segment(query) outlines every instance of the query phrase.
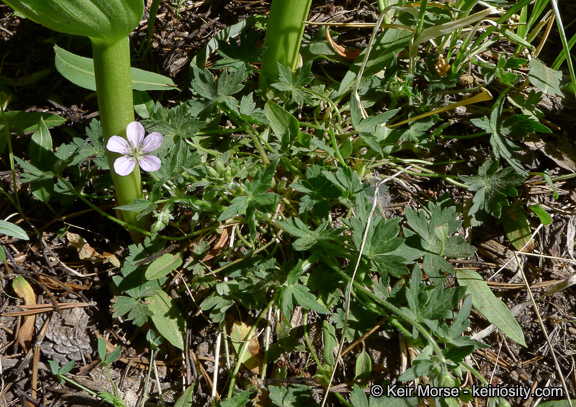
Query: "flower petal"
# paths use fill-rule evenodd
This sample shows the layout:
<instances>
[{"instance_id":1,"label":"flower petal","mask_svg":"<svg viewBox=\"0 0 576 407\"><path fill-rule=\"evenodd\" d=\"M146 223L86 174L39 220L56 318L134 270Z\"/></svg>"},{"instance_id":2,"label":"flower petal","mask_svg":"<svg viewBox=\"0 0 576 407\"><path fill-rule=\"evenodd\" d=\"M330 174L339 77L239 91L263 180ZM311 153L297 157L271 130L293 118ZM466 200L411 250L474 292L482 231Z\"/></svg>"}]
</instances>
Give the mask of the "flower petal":
<instances>
[{"instance_id":1,"label":"flower petal","mask_svg":"<svg viewBox=\"0 0 576 407\"><path fill-rule=\"evenodd\" d=\"M122 154L130 154L131 152L130 146L126 140L124 138L114 135L115 136L111 136L107 143L107 149L110 151Z\"/></svg>"},{"instance_id":2,"label":"flower petal","mask_svg":"<svg viewBox=\"0 0 576 407\"><path fill-rule=\"evenodd\" d=\"M136 163L134 157L122 156L115 160L114 165L114 169L116 173L122 176L130 175L134 169Z\"/></svg>"},{"instance_id":3,"label":"flower petal","mask_svg":"<svg viewBox=\"0 0 576 407\"><path fill-rule=\"evenodd\" d=\"M142 144L142 152L145 154L149 153L159 148L163 142L163 137L160 133L156 132L153 132L148 135L144 140Z\"/></svg>"},{"instance_id":4,"label":"flower petal","mask_svg":"<svg viewBox=\"0 0 576 407\"><path fill-rule=\"evenodd\" d=\"M158 170L161 166L161 161L158 157L151 155L146 155L142 157L137 161L142 169L148 172L153 172Z\"/></svg>"},{"instance_id":5,"label":"flower petal","mask_svg":"<svg viewBox=\"0 0 576 407\"><path fill-rule=\"evenodd\" d=\"M126 130L126 134L129 141L133 149L138 150L141 146L144 139L145 130L142 124L138 122L134 121L134 122L129 123Z\"/></svg>"}]
</instances>

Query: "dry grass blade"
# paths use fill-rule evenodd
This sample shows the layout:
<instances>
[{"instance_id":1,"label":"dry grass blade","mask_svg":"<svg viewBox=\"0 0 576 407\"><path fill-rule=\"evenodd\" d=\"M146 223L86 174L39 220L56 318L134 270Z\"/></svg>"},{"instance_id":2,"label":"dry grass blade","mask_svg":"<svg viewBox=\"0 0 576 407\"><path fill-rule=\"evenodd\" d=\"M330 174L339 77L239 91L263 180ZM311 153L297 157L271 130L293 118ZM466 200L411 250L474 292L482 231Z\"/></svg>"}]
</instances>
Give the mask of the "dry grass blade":
<instances>
[{"instance_id":1,"label":"dry grass blade","mask_svg":"<svg viewBox=\"0 0 576 407\"><path fill-rule=\"evenodd\" d=\"M26 309L26 311L22 311L8 312L0 314L2 316L15 317L22 316L26 316L38 314L51 311L55 311L57 310L55 306L51 304L33 304L28 305L20 305L20 307ZM58 303L59 310L81 307L90 307L91 304L83 302L81 303Z\"/></svg>"},{"instance_id":2,"label":"dry grass blade","mask_svg":"<svg viewBox=\"0 0 576 407\"><path fill-rule=\"evenodd\" d=\"M422 114L400 122L396 123L392 125L387 125L388 128L392 128L398 126L417 120L437 114L446 111L454 109L458 107L488 101L493 98L490 92L484 88L480 88L483 90L478 94L474 96L438 109Z\"/></svg>"}]
</instances>

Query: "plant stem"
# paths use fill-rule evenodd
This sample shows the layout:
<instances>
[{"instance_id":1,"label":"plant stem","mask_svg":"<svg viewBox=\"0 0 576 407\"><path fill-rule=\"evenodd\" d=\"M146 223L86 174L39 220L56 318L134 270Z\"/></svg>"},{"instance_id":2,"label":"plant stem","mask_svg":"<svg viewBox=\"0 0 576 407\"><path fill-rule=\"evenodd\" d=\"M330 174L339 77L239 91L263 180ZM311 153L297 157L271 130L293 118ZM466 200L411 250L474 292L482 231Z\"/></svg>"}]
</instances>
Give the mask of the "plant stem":
<instances>
[{"instance_id":1,"label":"plant stem","mask_svg":"<svg viewBox=\"0 0 576 407\"><path fill-rule=\"evenodd\" d=\"M130 57L129 38L126 37L116 41L105 41L93 38L92 43L94 66L99 109L105 145L112 134L126 138L126 127L134 118L132 88L130 68ZM121 205L129 205L137 198L143 198L142 182L138 165L131 174L124 176L118 175L114 170L114 161L121 155L107 150L106 153L115 190L117 203ZM148 218L144 217L137 219L138 212L124 212L117 215L123 218L127 223L142 229L146 229Z\"/></svg>"},{"instance_id":2,"label":"plant stem","mask_svg":"<svg viewBox=\"0 0 576 407\"><path fill-rule=\"evenodd\" d=\"M304 22L308 15L312 0L272 0L271 7L264 43L265 51L262 58L260 85L261 89L266 88L269 81L275 81L279 75L278 68L278 63L295 71L298 64L298 58L300 46L305 26Z\"/></svg>"},{"instance_id":3,"label":"plant stem","mask_svg":"<svg viewBox=\"0 0 576 407\"><path fill-rule=\"evenodd\" d=\"M304 331L304 338L307 346L314 359L316 364L320 370L321 373L326 381L329 379L325 374L324 370L322 368L322 364L317 355L315 351L309 338L308 331L308 311L306 310L303 315L304 319L303 327Z\"/></svg>"}]
</instances>

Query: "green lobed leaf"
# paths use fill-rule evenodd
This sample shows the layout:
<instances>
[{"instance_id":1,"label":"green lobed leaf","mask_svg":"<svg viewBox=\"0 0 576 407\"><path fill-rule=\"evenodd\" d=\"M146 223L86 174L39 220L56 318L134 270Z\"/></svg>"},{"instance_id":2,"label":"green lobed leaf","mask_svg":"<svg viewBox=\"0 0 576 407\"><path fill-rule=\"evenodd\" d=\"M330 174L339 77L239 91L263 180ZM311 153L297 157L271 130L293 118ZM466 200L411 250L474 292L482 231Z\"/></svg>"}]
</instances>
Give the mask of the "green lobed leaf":
<instances>
[{"instance_id":1,"label":"green lobed leaf","mask_svg":"<svg viewBox=\"0 0 576 407\"><path fill-rule=\"evenodd\" d=\"M311 231L305 223L299 218L290 218L285 220L279 221L277 223L280 227L293 236L298 238L293 244L294 249L298 251L304 251L323 241L329 241L337 237L340 233L340 229L327 229L330 223L326 221L324 222L313 231Z\"/></svg>"},{"instance_id":2,"label":"green lobed leaf","mask_svg":"<svg viewBox=\"0 0 576 407\"><path fill-rule=\"evenodd\" d=\"M55 65L58 71L67 79L78 86L94 91L96 90L96 85L94 73L94 64L92 59L76 55L57 46L54 47L55 55ZM135 68L131 68L132 84L132 88L139 91L156 90L172 90L177 88L172 79L159 74Z\"/></svg>"},{"instance_id":3,"label":"green lobed leaf","mask_svg":"<svg viewBox=\"0 0 576 407\"><path fill-rule=\"evenodd\" d=\"M461 286L466 286L473 299L473 303L476 309L505 334L511 339L523 346L527 347L522 329L506 305L501 300L497 298L489 287L479 274L471 270L456 270L457 280Z\"/></svg>"},{"instance_id":4,"label":"green lobed leaf","mask_svg":"<svg viewBox=\"0 0 576 407\"><path fill-rule=\"evenodd\" d=\"M0 219L0 234L2 234L13 237L23 240L29 240L27 233L20 227L10 222L5 221Z\"/></svg>"},{"instance_id":5,"label":"green lobed leaf","mask_svg":"<svg viewBox=\"0 0 576 407\"><path fill-rule=\"evenodd\" d=\"M218 40L218 48L217 52L225 59L216 62L213 66L213 68L223 68L232 67L236 69L241 65L243 65L252 71L251 63L258 62L263 50L259 43L261 41L261 37L260 33L253 29L241 31L239 43L235 38L229 38L227 42L223 40Z\"/></svg>"},{"instance_id":6,"label":"green lobed leaf","mask_svg":"<svg viewBox=\"0 0 576 407\"><path fill-rule=\"evenodd\" d=\"M243 83L247 76L245 65L241 65L241 66L230 74L227 70L223 71L218 79L217 84L217 100L222 101L224 97L233 95L241 91L244 87Z\"/></svg>"},{"instance_id":7,"label":"green lobed leaf","mask_svg":"<svg viewBox=\"0 0 576 407\"><path fill-rule=\"evenodd\" d=\"M153 312L151 318L159 333L168 340L171 344L179 349L184 350L184 335L186 331L186 321L183 315L178 308L175 301L162 290L155 295L149 298L148 308Z\"/></svg>"},{"instance_id":8,"label":"green lobed leaf","mask_svg":"<svg viewBox=\"0 0 576 407\"><path fill-rule=\"evenodd\" d=\"M307 405L310 401L310 394L311 390L308 386L299 384L291 384L286 387L268 386L269 396L274 406L283 407L298 407Z\"/></svg>"},{"instance_id":9,"label":"green lobed leaf","mask_svg":"<svg viewBox=\"0 0 576 407\"><path fill-rule=\"evenodd\" d=\"M312 103L312 97L306 90L304 87L312 81L311 71L312 61L309 61L301 67L297 69L294 74L290 68L288 68L277 62L279 74L279 82L273 83L271 86L276 89L282 91L291 93L291 101L298 104L308 104Z\"/></svg>"},{"instance_id":10,"label":"green lobed leaf","mask_svg":"<svg viewBox=\"0 0 576 407\"><path fill-rule=\"evenodd\" d=\"M526 178L525 176L514 172L512 168L508 167L499 171L499 162L489 159L481 165L478 171L478 175L470 176L461 176L460 178L469 186L470 190L476 192L473 199L473 205L470 210L470 215L472 215L480 210L483 210L495 217L500 218L502 211L502 206L508 206L508 196L517 196L517 192L515 188L520 185Z\"/></svg>"},{"instance_id":11,"label":"green lobed leaf","mask_svg":"<svg viewBox=\"0 0 576 407\"><path fill-rule=\"evenodd\" d=\"M118 296L113 307L113 318L122 317L127 314L129 314L123 319L128 320L132 320L136 326L143 326L148 320L148 319L152 314L148 307L137 299L125 296Z\"/></svg>"},{"instance_id":12,"label":"green lobed leaf","mask_svg":"<svg viewBox=\"0 0 576 407\"><path fill-rule=\"evenodd\" d=\"M256 209L262 211L271 209L278 197L275 193L268 192L272 183L279 160L272 161L269 166L258 171L252 182L247 181L243 189L246 195L237 197L233 199L230 206L219 216L218 220L226 220L245 212L248 219L253 216Z\"/></svg>"},{"instance_id":13,"label":"green lobed leaf","mask_svg":"<svg viewBox=\"0 0 576 407\"><path fill-rule=\"evenodd\" d=\"M297 304L302 306L305 310L311 310L321 314L326 314L330 312L326 307L318 303L316 297L309 291L308 287L299 284L291 286L291 291L294 299Z\"/></svg>"},{"instance_id":14,"label":"green lobed leaf","mask_svg":"<svg viewBox=\"0 0 576 407\"><path fill-rule=\"evenodd\" d=\"M217 33L212 38L194 57L191 62L191 68L197 68L204 69L206 64L207 58L209 58L211 53L218 48L220 42L230 40L231 38L252 27L257 23L265 24L265 16L258 15L256 16L251 16L246 19L225 28Z\"/></svg>"},{"instance_id":15,"label":"green lobed leaf","mask_svg":"<svg viewBox=\"0 0 576 407\"><path fill-rule=\"evenodd\" d=\"M355 407L369 407L370 405L367 398L366 394L358 384L354 383L353 391L351 392L350 396L350 400L351 404Z\"/></svg>"},{"instance_id":16,"label":"green lobed leaf","mask_svg":"<svg viewBox=\"0 0 576 407\"><path fill-rule=\"evenodd\" d=\"M98 393L98 397L102 399L102 400L115 407L126 407L126 405L122 399L118 396L114 394L112 394L106 391L101 391L99 392Z\"/></svg>"},{"instance_id":17,"label":"green lobed leaf","mask_svg":"<svg viewBox=\"0 0 576 407\"><path fill-rule=\"evenodd\" d=\"M346 340L351 343L355 338L359 337L377 324L378 319L380 319L381 315L366 308L356 302L352 302L350 307L350 311L348 317L348 322L346 332ZM335 314L334 312L331 318L337 329L343 329L346 317L346 313L344 309L338 308Z\"/></svg>"},{"instance_id":18,"label":"green lobed leaf","mask_svg":"<svg viewBox=\"0 0 576 407\"><path fill-rule=\"evenodd\" d=\"M342 194L323 174L324 166L315 165L308 168L306 172L306 177L298 182L291 184L292 189L305 194L300 200L299 211L300 214L309 213L315 217L322 219L328 216L330 211L330 200L336 198Z\"/></svg>"},{"instance_id":19,"label":"green lobed leaf","mask_svg":"<svg viewBox=\"0 0 576 407\"><path fill-rule=\"evenodd\" d=\"M500 126L500 130L503 135L515 137L525 137L527 134L536 132L545 133L553 133L549 128L527 115L515 115L504 120Z\"/></svg>"}]
</instances>

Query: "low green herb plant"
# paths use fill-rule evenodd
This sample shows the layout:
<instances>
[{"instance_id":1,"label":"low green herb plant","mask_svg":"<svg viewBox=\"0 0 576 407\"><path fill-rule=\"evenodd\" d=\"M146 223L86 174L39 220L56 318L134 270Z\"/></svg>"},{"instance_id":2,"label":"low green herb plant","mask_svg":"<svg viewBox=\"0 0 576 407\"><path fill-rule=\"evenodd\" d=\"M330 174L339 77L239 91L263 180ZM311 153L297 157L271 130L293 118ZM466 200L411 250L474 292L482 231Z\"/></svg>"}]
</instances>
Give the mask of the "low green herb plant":
<instances>
[{"instance_id":1,"label":"low green herb plant","mask_svg":"<svg viewBox=\"0 0 576 407\"><path fill-rule=\"evenodd\" d=\"M16 0L6 2L21 14L46 27L64 33L89 37L91 39L94 62L93 67L96 85L104 145L114 136L126 138L128 125L134 121L134 115L130 66L130 52L128 36L138 24L143 14L143 2L139 0L122 1L88 0L80 2L70 2L65 0L53 1ZM118 152L107 149L106 154L119 205L128 205L144 197L139 169L121 174L114 170L114 163L121 158ZM147 218L138 216L136 212L126 211L122 215L129 225L142 230L146 228ZM139 136L132 138L130 151L124 150L136 159L141 140Z\"/></svg>"}]
</instances>

